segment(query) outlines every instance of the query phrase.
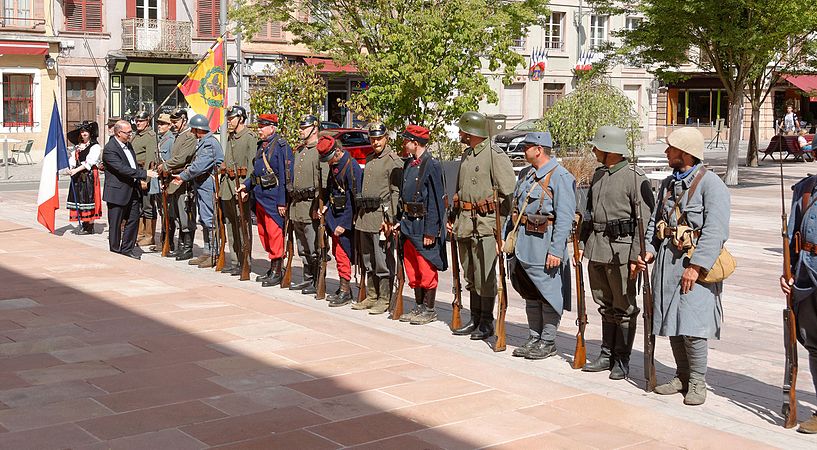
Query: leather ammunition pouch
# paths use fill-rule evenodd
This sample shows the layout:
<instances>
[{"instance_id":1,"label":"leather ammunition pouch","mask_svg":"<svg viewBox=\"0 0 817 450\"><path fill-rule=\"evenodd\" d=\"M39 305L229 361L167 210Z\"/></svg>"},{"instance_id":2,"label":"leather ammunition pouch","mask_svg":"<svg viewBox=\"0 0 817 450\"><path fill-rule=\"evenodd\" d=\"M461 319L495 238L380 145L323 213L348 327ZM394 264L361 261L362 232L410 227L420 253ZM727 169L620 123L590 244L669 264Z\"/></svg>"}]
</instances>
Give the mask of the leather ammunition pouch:
<instances>
[{"instance_id":1,"label":"leather ammunition pouch","mask_svg":"<svg viewBox=\"0 0 817 450\"><path fill-rule=\"evenodd\" d=\"M636 229L636 221L630 217L626 219L618 219L602 223L596 222L593 223L593 229L597 232L601 232L610 239L616 239L628 236L634 236Z\"/></svg>"},{"instance_id":2,"label":"leather ammunition pouch","mask_svg":"<svg viewBox=\"0 0 817 450\"><path fill-rule=\"evenodd\" d=\"M344 194L340 195L332 195L330 198L330 203L335 210L344 210L347 206L347 196Z\"/></svg>"},{"instance_id":3,"label":"leather ammunition pouch","mask_svg":"<svg viewBox=\"0 0 817 450\"><path fill-rule=\"evenodd\" d=\"M404 214L412 218L416 218L423 217L427 214L426 208L424 203L420 202L403 202L402 206Z\"/></svg>"},{"instance_id":4,"label":"leather ammunition pouch","mask_svg":"<svg viewBox=\"0 0 817 450\"><path fill-rule=\"evenodd\" d=\"M534 214L523 214L520 223L525 226L526 234L544 235L547 231L549 227L555 220L553 216Z\"/></svg>"},{"instance_id":5,"label":"leather ammunition pouch","mask_svg":"<svg viewBox=\"0 0 817 450\"><path fill-rule=\"evenodd\" d=\"M260 176L253 177L253 185L259 185L263 188L274 188L278 186L278 178L275 173L271 173Z\"/></svg>"},{"instance_id":6,"label":"leather ammunition pouch","mask_svg":"<svg viewBox=\"0 0 817 450\"><path fill-rule=\"evenodd\" d=\"M311 200L315 198L316 194L316 189L313 187L309 187L311 188L292 190L288 193L291 201L296 202Z\"/></svg>"},{"instance_id":7,"label":"leather ammunition pouch","mask_svg":"<svg viewBox=\"0 0 817 450\"><path fill-rule=\"evenodd\" d=\"M492 198L482 200L478 202L469 202L459 201L455 195L454 204L454 209L458 211L468 211L484 216L496 212L496 205Z\"/></svg>"},{"instance_id":8,"label":"leather ammunition pouch","mask_svg":"<svg viewBox=\"0 0 817 450\"><path fill-rule=\"evenodd\" d=\"M206 173L198 176L193 179L194 183L199 184L201 184L205 182L210 176L211 175Z\"/></svg>"},{"instance_id":9,"label":"leather ammunition pouch","mask_svg":"<svg viewBox=\"0 0 817 450\"><path fill-rule=\"evenodd\" d=\"M380 209L382 204L382 200L378 197L364 197L359 194L355 198L355 206L360 209L368 211L374 211Z\"/></svg>"}]
</instances>

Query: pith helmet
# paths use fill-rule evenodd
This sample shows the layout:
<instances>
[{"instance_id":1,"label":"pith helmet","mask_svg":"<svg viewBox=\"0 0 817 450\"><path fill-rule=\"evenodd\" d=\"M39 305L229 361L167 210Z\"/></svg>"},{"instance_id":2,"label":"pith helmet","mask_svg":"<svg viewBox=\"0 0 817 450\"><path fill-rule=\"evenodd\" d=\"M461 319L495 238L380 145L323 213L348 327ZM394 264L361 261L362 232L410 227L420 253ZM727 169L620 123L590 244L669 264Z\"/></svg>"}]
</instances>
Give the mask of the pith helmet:
<instances>
[{"instance_id":1,"label":"pith helmet","mask_svg":"<svg viewBox=\"0 0 817 450\"><path fill-rule=\"evenodd\" d=\"M604 152L618 154L626 156L630 153L627 145L627 138L626 131L621 128L613 126L602 126L597 129L595 136L588 144Z\"/></svg>"},{"instance_id":2,"label":"pith helmet","mask_svg":"<svg viewBox=\"0 0 817 450\"><path fill-rule=\"evenodd\" d=\"M200 114L195 114L189 121L189 125L191 129L197 129L206 131L211 132L209 121L204 115Z\"/></svg>"},{"instance_id":3,"label":"pith helmet","mask_svg":"<svg viewBox=\"0 0 817 450\"><path fill-rule=\"evenodd\" d=\"M462 115L458 123L459 129L464 132L473 136L485 138L488 137L486 116L476 111L468 111Z\"/></svg>"},{"instance_id":4,"label":"pith helmet","mask_svg":"<svg viewBox=\"0 0 817 450\"><path fill-rule=\"evenodd\" d=\"M386 126L380 122L372 122L368 127L368 134L370 138L378 138L386 135L388 131Z\"/></svg>"},{"instance_id":5,"label":"pith helmet","mask_svg":"<svg viewBox=\"0 0 817 450\"><path fill-rule=\"evenodd\" d=\"M695 128L685 127L673 131L667 138L667 144L701 160L703 160L705 140L700 131Z\"/></svg>"}]
</instances>

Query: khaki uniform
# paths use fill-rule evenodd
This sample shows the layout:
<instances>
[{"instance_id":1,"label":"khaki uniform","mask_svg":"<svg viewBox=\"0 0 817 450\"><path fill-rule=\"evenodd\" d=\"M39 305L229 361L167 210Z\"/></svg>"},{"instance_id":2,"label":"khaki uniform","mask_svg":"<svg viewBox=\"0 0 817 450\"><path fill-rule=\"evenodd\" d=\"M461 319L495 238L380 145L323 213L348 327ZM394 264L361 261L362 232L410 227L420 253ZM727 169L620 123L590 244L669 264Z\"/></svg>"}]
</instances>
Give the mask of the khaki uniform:
<instances>
[{"instance_id":1,"label":"khaki uniform","mask_svg":"<svg viewBox=\"0 0 817 450\"><path fill-rule=\"evenodd\" d=\"M309 280L316 279L319 261L318 252L318 228L319 222L316 216L320 192L326 185L326 180L330 170L328 164L320 162L316 142L309 144L303 144L296 148L294 156L293 178L287 182L287 190L290 201L289 210L291 223L304 269L304 277Z\"/></svg>"},{"instance_id":2,"label":"khaki uniform","mask_svg":"<svg viewBox=\"0 0 817 450\"><path fill-rule=\"evenodd\" d=\"M149 127L144 130L135 134L131 144L134 150L137 165L144 169L149 169L155 162L157 158L158 148L158 140L156 135L152 128ZM140 218L150 220L155 220L157 216L156 200L154 196L148 195L143 195ZM153 244L153 237L155 230L149 230L145 227L156 226L151 222L146 222L144 227L140 227L139 243L142 245L148 244L143 240L148 238L151 245ZM150 183L149 178L146 182Z\"/></svg>"},{"instance_id":3,"label":"khaki uniform","mask_svg":"<svg viewBox=\"0 0 817 450\"><path fill-rule=\"evenodd\" d=\"M197 145L197 139L190 129L190 127L177 134L171 152L171 158L162 164L164 172L179 172L192 162L195 156ZM168 194L173 196L173 202L172 215L176 220L179 225L179 232L188 232L193 230L195 226L195 201L187 201L187 193L189 186L184 182L181 187L171 183L167 188ZM185 203L189 204L188 208L192 209L188 212L185 208Z\"/></svg>"},{"instance_id":4,"label":"khaki uniform","mask_svg":"<svg viewBox=\"0 0 817 450\"><path fill-rule=\"evenodd\" d=\"M492 146L487 138L475 147L467 149L460 164L455 205L456 216L453 231L458 241L460 262L466 283L466 289L481 297L490 297L493 306L493 299L497 294L496 264L496 240L495 236L496 212L477 211L476 204L483 202L493 203L493 185L497 186L500 205L499 213L507 215L507 200L513 193L516 181L512 164L508 156L496 146Z\"/></svg>"},{"instance_id":5,"label":"khaki uniform","mask_svg":"<svg viewBox=\"0 0 817 450\"><path fill-rule=\"evenodd\" d=\"M258 139L252 131L245 127L241 131L230 133L228 139L225 152L224 167L219 176L219 190L218 194L221 201L223 216L228 229L227 237L232 251L231 260L234 265L238 265L238 242L240 242L240 222L238 214L238 207L236 197L236 177L238 177L238 182L243 184L246 176L238 176L236 169L246 169L248 173L252 171L253 161L257 147ZM249 205L245 205L244 212L246 223L250 224L250 216ZM234 177L230 178L229 173L235 173Z\"/></svg>"}]
</instances>

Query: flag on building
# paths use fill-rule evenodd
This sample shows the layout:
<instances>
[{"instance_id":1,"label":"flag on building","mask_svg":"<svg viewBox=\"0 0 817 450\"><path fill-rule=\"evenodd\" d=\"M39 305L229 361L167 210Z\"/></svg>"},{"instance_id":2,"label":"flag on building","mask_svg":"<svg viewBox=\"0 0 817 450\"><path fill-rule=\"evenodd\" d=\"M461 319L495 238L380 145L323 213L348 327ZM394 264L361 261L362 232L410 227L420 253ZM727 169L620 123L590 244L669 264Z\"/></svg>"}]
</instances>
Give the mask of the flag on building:
<instances>
[{"instance_id":1,"label":"flag on building","mask_svg":"<svg viewBox=\"0 0 817 450\"><path fill-rule=\"evenodd\" d=\"M66 144L60 115L56 98L55 97L48 133L38 193L38 199L37 220L52 233L55 231L55 212L59 207L59 194L58 181L59 171L68 168L69 164Z\"/></svg>"},{"instance_id":2,"label":"flag on building","mask_svg":"<svg viewBox=\"0 0 817 450\"><path fill-rule=\"evenodd\" d=\"M530 78L534 81L539 81L547 66L548 60L549 50L542 49L541 47L536 47L531 51L529 72Z\"/></svg>"},{"instance_id":3,"label":"flag on building","mask_svg":"<svg viewBox=\"0 0 817 450\"><path fill-rule=\"evenodd\" d=\"M594 52L591 50L585 50L581 52L581 53L575 67L575 70L580 71L590 71L592 68L592 62L594 58Z\"/></svg>"},{"instance_id":4,"label":"flag on building","mask_svg":"<svg viewBox=\"0 0 817 450\"><path fill-rule=\"evenodd\" d=\"M202 114L209 119L211 130L216 131L220 126L223 114L223 109L226 102L226 77L223 40L220 36L215 44L187 75L184 81L178 85L190 107L198 114Z\"/></svg>"}]
</instances>

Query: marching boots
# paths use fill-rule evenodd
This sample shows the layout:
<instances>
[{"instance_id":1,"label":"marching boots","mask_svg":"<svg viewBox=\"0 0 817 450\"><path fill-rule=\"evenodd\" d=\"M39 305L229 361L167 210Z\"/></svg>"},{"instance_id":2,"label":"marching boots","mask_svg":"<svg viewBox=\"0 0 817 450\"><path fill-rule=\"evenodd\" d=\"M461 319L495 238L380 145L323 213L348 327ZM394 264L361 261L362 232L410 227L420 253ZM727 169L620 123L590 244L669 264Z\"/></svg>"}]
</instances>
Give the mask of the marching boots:
<instances>
[{"instance_id":1,"label":"marching boots","mask_svg":"<svg viewBox=\"0 0 817 450\"><path fill-rule=\"evenodd\" d=\"M303 267L303 278L301 282L297 284L293 282L290 284L289 290L303 290L313 283L312 282L314 276L313 271L313 265L311 261L308 261Z\"/></svg>"},{"instance_id":2,"label":"marching boots","mask_svg":"<svg viewBox=\"0 0 817 450\"><path fill-rule=\"evenodd\" d=\"M436 293L436 288L432 289L424 289L424 302L422 311L413 318L410 322L413 325L424 325L432 322L437 319L437 314L434 309Z\"/></svg>"},{"instance_id":3,"label":"marching boots","mask_svg":"<svg viewBox=\"0 0 817 450\"><path fill-rule=\"evenodd\" d=\"M471 333L470 338L472 340L484 340L489 338L494 335L493 314L493 304L495 299L494 297L480 296L481 302L481 314L479 326Z\"/></svg>"},{"instance_id":4,"label":"marching boots","mask_svg":"<svg viewBox=\"0 0 817 450\"><path fill-rule=\"evenodd\" d=\"M330 301L329 306L332 307L338 307L343 306L349 304L352 300L350 280L341 277L339 281L340 282L339 293L335 298Z\"/></svg>"},{"instance_id":5,"label":"marching boots","mask_svg":"<svg viewBox=\"0 0 817 450\"><path fill-rule=\"evenodd\" d=\"M177 261L190 260L193 256L192 248L193 246L193 232L180 232L180 237L178 246L178 250L176 253L175 258Z\"/></svg>"},{"instance_id":6,"label":"marching boots","mask_svg":"<svg viewBox=\"0 0 817 450\"><path fill-rule=\"evenodd\" d=\"M615 345L616 341L617 325L612 322L602 321L602 342L599 356L594 360L584 365L581 371L588 372L598 372L612 369L613 364L612 357L612 350Z\"/></svg>"},{"instance_id":7,"label":"marching boots","mask_svg":"<svg viewBox=\"0 0 817 450\"><path fill-rule=\"evenodd\" d=\"M83 226L84 231L88 234L93 234L94 232L94 223L92 222L84 222L82 226Z\"/></svg>"},{"instance_id":8,"label":"marching boots","mask_svg":"<svg viewBox=\"0 0 817 450\"><path fill-rule=\"evenodd\" d=\"M174 243L176 231L175 227L175 223L172 223L170 229L170 250L166 256L170 258L175 258L180 250L182 246L182 232L179 232L178 239L178 243L177 245ZM163 239L162 245L164 241Z\"/></svg>"},{"instance_id":9,"label":"marching boots","mask_svg":"<svg viewBox=\"0 0 817 450\"><path fill-rule=\"evenodd\" d=\"M366 296L364 300L351 306L353 310L363 310L372 308L375 304L378 299L377 288L379 287L377 283L378 279L371 273L367 272L366 275Z\"/></svg>"},{"instance_id":10,"label":"marching boots","mask_svg":"<svg viewBox=\"0 0 817 450\"><path fill-rule=\"evenodd\" d=\"M373 307L369 309L369 315L375 315L382 314L389 310L392 293L391 281L388 277L378 278L379 283L378 290L378 296L376 302Z\"/></svg>"},{"instance_id":11,"label":"marching boots","mask_svg":"<svg viewBox=\"0 0 817 450\"><path fill-rule=\"evenodd\" d=\"M632 318L621 322L616 326L616 331L615 344L613 348L613 364L609 378L613 380L619 380L626 379L629 374L629 364L630 356L635 337L636 325L636 319Z\"/></svg>"},{"instance_id":12,"label":"marching boots","mask_svg":"<svg viewBox=\"0 0 817 450\"><path fill-rule=\"evenodd\" d=\"M424 289L420 288L415 288L415 300L416 304L414 308L410 311L403 314L399 319L400 322L411 322L422 310L424 295Z\"/></svg>"},{"instance_id":13,"label":"marching boots","mask_svg":"<svg viewBox=\"0 0 817 450\"><path fill-rule=\"evenodd\" d=\"M210 248L211 244L210 239L210 228L204 227L203 226L202 231L203 241L202 254L188 262L189 265L198 265L204 263L205 260L211 258L210 253Z\"/></svg>"},{"instance_id":14,"label":"marching boots","mask_svg":"<svg viewBox=\"0 0 817 450\"><path fill-rule=\"evenodd\" d=\"M279 285L283 279L282 264L283 258L279 258L271 261L271 270L272 272L270 278L267 280L262 282L262 287L267 287Z\"/></svg>"},{"instance_id":15,"label":"marching boots","mask_svg":"<svg viewBox=\"0 0 817 450\"><path fill-rule=\"evenodd\" d=\"M312 295L316 294L317 281L319 273L319 262L314 260L309 265L309 277L308 279L310 283L300 291L303 294L308 295ZM307 279L305 274L305 276L305 282Z\"/></svg>"},{"instance_id":16,"label":"marching boots","mask_svg":"<svg viewBox=\"0 0 817 450\"><path fill-rule=\"evenodd\" d=\"M144 243L145 237L146 219L142 217L139 218L139 223L137 239L137 245L141 247Z\"/></svg>"},{"instance_id":17,"label":"marching boots","mask_svg":"<svg viewBox=\"0 0 817 450\"><path fill-rule=\"evenodd\" d=\"M452 335L462 336L469 335L475 331L479 327L481 312L481 299L473 290L470 294L470 318L468 323L452 331Z\"/></svg>"},{"instance_id":18,"label":"marching boots","mask_svg":"<svg viewBox=\"0 0 817 450\"><path fill-rule=\"evenodd\" d=\"M144 220L144 226L143 233L142 237L138 240L137 244L141 247L154 246L155 242L154 235L155 237L155 226L156 222L155 219L141 219Z\"/></svg>"},{"instance_id":19,"label":"marching boots","mask_svg":"<svg viewBox=\"0 0 817 450\"><path fill-rule=\"evenodd\" d=\"M270 265L270 267L267 272L263 275L260 275L256 277L256 282L265 282L271 279L273 275L273 263L271 260Z\"/></svg>"}]
</instances>

